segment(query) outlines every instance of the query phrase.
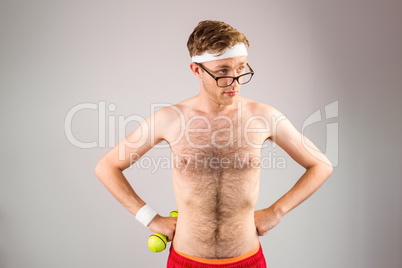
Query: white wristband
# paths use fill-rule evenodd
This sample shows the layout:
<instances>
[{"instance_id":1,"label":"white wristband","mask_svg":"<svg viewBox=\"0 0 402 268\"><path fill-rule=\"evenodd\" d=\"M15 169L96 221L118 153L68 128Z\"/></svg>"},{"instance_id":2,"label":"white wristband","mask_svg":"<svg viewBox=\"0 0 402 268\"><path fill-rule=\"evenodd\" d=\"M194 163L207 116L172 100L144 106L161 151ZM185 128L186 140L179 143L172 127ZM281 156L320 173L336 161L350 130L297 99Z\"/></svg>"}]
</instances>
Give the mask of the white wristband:
<instances>
[{"instance_id":1,"label":"white wristband","mask_svg":"<svg viewBox=\"0 0 402 268\"><path fill-rule=\"evenodd\" d=\"M138 211L135 217L140 222L146 227L147 227L152 220L157 214L148 204L146 204Z\"/></svg>"}]
</instances>

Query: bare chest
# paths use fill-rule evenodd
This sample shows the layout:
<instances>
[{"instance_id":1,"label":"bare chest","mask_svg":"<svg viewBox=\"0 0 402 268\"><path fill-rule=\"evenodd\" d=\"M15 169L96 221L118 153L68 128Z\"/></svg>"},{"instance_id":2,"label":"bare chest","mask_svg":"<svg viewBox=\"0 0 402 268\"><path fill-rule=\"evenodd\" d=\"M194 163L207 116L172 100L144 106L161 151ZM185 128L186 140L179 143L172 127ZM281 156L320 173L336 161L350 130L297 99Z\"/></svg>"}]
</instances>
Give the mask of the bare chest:
<instances>
[{"instance_id":1,"label":"bare chest","mask_svg":"<svg viewBox=\"0 0 402 268\"><path fill-rule=\"evenodd\" d=\"M262 145L266 138L266 133L255 131L259 126L258 122L254 122L236 117L221 116L210 118L199 116L194 116L186 118L187 123L180 128L176 133L177 138L174 143L170 143L174 169L182 174L190 175L194 173L221 177L225 174L237 173L242 172L259 167L259 162Z\"/></svg>"},{"instance_id":2,"label":"bare chest","mask_svg":"<svg viewBox=\"0 0 402 268\"><path fill-rule=\"evenodd\" d=\"M258 120L250 120L250 117L222 116L210 118L199 116L188 116L186 124L178 128L175 142L170 143L175 188L180 189L180 193L187 200L198 196L213 199L219 197L227 203L237 195L239 197L248 195L255 191L255 187L258 182L258 176L260 171L261 149L266 138L267 132L262 131L264 124ZM214 206L213 200L210 206Z\"/></svg>"}]
</instances>

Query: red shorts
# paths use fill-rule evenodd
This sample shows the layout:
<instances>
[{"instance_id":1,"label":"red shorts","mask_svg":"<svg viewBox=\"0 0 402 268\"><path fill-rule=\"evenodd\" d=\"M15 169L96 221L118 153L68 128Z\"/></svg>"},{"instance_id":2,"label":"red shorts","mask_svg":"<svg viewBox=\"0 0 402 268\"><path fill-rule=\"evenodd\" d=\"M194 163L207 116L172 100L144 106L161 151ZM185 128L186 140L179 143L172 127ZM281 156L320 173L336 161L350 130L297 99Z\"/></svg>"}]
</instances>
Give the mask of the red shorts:
<instances>
[{"instance_id":1,"label":"red shorts","mask_svg":"<svg viewBox=\"0 0 402 268\"><path fill-rule=\"evenodd\" d=\"M167 263L167 268L180 268L184 267L189 268L210 268L215 267L238 268L265 268L267 267L265 258L263 254L262 248L260 243L258 248L242 255L237 257L226 259L206 259L195 257L182 253L176 251L173 247L173 242L170 247L170 251Z\"/></svg>"}]
</instances>

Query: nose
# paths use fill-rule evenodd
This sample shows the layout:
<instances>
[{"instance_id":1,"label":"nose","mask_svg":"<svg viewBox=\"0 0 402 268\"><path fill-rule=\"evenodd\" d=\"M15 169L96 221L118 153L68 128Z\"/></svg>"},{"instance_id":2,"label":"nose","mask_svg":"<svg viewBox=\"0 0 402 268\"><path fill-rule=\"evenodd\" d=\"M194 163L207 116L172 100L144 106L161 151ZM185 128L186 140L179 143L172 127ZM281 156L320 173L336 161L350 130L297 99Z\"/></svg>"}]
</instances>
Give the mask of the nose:
<instances>
[{"instance_id":1,"label":"nose","mask_svg":"<svg viewBox=\"0 0 402 268\"><path fill-rule=\"evenodd\" d=\"M237 87L239 84L237 80L238 79L234 79L232 84L230 86L233 88Z\"/></svg>"}]
</instances>

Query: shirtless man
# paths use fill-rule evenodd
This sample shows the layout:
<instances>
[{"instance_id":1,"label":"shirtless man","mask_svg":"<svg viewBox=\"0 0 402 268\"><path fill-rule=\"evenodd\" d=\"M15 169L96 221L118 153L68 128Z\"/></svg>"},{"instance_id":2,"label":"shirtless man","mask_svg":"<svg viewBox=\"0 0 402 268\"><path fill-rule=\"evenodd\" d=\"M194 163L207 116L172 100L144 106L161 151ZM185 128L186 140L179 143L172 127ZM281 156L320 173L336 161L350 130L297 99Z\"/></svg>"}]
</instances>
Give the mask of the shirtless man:
<instances>
[{"instance_id":1,"label":"shirtless man","mask_svg":"<svg viewBox=\"0 0 402 268\"><path fill-rule=\"evenodd\" d=\"M234 263L241 267L267 267L258 236L264 236L281 221L283 216L313 194L332 173L331 163L309 140L296 130L286 117L274 107L239 96L241 85L250 81L253 75L253 71L247 61L247 49L249 43L245 36L226 23L215 21L201 21L190 36L187 44L192 61L190 67L195 76L199 79L200 89L198 95L174 105L161 108L144 121L139 128L122 140L101 159L95 168L96 175L117 200L136 216L136 218L152 231L164 234L172 242L167 267L207 267L211 264L219 264L222 268ZM127 181L122 172L163 139L168 143L171 150L173 181L173 186L179 213L179 218L163 217L158 214L138 196ZM262 210L254 211L259 192L259 186L262 146L267 139L272 140L288 153L294 160L307 170L292 188L272 205Z\"/></svg>"}]
</instances>

